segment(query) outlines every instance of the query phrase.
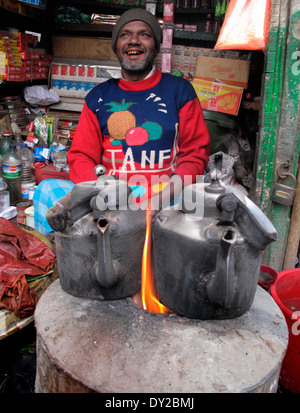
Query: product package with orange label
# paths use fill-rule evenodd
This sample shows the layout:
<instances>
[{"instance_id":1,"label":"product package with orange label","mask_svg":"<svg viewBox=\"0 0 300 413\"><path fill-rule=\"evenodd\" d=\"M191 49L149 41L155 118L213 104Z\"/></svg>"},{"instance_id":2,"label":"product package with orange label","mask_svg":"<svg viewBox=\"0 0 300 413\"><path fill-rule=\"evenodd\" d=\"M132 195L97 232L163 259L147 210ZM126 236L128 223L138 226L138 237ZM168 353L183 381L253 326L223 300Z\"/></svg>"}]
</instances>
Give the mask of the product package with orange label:
<instances>
[{"instance_id":1,"label":"product package with orange label","mask_svg":"<svg viewBox=\"0 0 300 413\"><path fill-rule=\"evenodd\" d=\"M223 83L206 81L206 80L194 78L193 85L196 91L198 97L201 103L202 110L203 109L214 111L221 112L226 114L237 115L239 110L241 100L243 92L243 88L238 87L229 85Z\"/></svg>"},{"instance_id":2,"label":"product package with orange label","mask_svg":"<svg viewBox=\"0 0 300 413\"><path fill-rule=\"evenodd\" d=\"M196 64L195 75L192 83L200 101L202 109L220 112L237 116L239 110L244 88L247 89L250 67L250 60L244 60L198 56Z\"/></svg>"},{"instance_id":3,"label":"product package with orange label","mask_svg":"<svg viewBox=\"0 0 300 413\"><path fill-rule=\"evenodd\" d=\"M272 1L272 0L231 0L229 4L223 24L214 49L219 49L223 50L228 49L232 50L236 49L243 50L261 50L265 53L268 42Z\"/></svg>"}]
</instances>

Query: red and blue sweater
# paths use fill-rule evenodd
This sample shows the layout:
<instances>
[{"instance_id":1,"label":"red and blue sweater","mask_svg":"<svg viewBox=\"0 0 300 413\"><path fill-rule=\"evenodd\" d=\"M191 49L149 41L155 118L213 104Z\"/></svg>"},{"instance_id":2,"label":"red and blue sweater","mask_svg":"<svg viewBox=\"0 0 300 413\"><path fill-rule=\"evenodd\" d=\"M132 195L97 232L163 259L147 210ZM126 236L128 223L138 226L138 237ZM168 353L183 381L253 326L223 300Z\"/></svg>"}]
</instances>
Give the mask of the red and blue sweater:
<instances>
[{"instance_id":1,"label":"red and blue sweater","mask_svg":"<svg viewBox=\"0 0 300 413\"><path fill-rule=\"evenodd\" d=\"M199 100L192 85L185 79L156 70L153 75L146 79L140 81L132 82L121 79L111 79L98 85L87 94L84 105L68 157L70 169L70 178L74 183L95 180L94 167L99 164L105 165L107 174L113 174L125 180L137 190L137 196L148 197L157 192L172 174L179 174L183 180L189 175L189 183L194 182L197 176L203 174L208 161L210 145L209 134L203 116Z\"/></svg>"}]
</instances>

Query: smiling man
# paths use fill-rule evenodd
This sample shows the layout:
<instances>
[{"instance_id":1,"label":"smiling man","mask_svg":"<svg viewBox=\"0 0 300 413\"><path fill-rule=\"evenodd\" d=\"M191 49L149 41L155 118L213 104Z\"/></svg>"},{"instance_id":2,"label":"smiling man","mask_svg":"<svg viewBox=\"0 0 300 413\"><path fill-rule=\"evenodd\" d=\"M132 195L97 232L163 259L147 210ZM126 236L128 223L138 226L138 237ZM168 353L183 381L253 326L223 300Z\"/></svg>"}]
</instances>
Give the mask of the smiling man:
<instances>
[{"instance_id":1,"label":"smiling man","mask_svg":"<svg viewBox=\"0 0 300 413\"><path fill-rule=\"evenodd\" d=\"M172 199L180 193L185 182L193 183L199 175L203 175L208 159L210 144L209 134L202 113L199 101L193 87L187 80L162 72L155 67L155 59L159 51L161 42L161 28L155 16L144 9L137 8L128 10L120 16L112 32L112 47L121 65L122 78L109 80L98 85L88 93L68 156L71 180L75 183L96 180L94 169L97 164L105 165L107 175L114 175L127 182L132 187L136 202L142 208L146 208L150 198L152 209L156 211L170 203ZM67 216L64 206L68 204L69 199L67 195L61 202L50 209L46 215L52 229L57 230L57 221L60 228L66 226Z\"/></svg>"},{"instance_id":2,"label":"smiling man","mask_svg":"<svg viewBox=\"0 0 300 413\"><path fill-rule=\"evenodd\" d=\"M134 81L144 79L145 74L151 70L154 64L157 49L153 47L155 38L149 25L141 21L134 21L124 25L119 32L116 51L116 54L123 70L123 74L124 78Z\"/></svg>"}]
</instances>

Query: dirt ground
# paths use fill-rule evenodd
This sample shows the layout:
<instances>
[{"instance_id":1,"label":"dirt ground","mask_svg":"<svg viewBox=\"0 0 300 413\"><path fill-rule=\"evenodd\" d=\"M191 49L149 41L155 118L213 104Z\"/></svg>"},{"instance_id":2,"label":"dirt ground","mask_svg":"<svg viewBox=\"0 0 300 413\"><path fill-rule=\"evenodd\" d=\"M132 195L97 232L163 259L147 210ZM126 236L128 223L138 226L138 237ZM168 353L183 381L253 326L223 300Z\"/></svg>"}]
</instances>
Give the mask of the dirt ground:
<instances>
[{"instance_id":1,"label":"dirt ground","mask_svg":"<svg viewBox=\"0 0 300 413\"><path fill-rule=\"evenodd\" d=\"M36 370L36 333L33 322L30 325L0 341L0 394L34 393L34 386Z\"/></svg>"}]
</instances>

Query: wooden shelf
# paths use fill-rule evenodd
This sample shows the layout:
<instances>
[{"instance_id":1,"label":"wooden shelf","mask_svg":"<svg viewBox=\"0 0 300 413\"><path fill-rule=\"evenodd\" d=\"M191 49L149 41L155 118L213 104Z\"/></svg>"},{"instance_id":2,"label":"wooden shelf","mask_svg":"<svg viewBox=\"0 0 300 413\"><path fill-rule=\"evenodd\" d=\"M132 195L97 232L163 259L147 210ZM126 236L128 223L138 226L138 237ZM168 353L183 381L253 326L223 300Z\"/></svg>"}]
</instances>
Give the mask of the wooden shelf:
<instances>
[{"instance_id":1,"label":"wooden shelf","mask_svg":"<svg viewBox=\"0 0 300 413\"><path fill-rule=\"evenodd\" d=\"M64 33L70 32L74 33L75 32L81 33L88 32L103 33L103 32L107 33L111 33L113 28L113 25L109 24L90 24L70 23L56 23L55 26L54 31L55 33L62 32L66 32Z\"/></svg>"},{"instance_id":2,"label":"wooden shelf","mask_svg":"<svg viewBox=\"0 0 300 413\"><path fill-rule=\"evenodd\" d=\"M109 34L111 33L114 26L110 24L86 24L64 23L57 23L55 26L55 33L59 34L66 33L76 33L80 34L87 33L92 34L94 33L98 35L102 33ZM215 42L218 37L218 33L195 32L191 31L179 30L174 30L174 38L179 39L184 39L199 40Z\"/></svg>"},{"instance_id":3,"label":"wooden shelf","mask_svg":"<svg viewBox=\"0 0 300 413\"><path fill-rule=\"evenodd\" d=\"M198 32L179 30L174 30L174 35L172 36L176 39L185 39L198 40L216 42L218 37L218 33L210 33L202 32L196 31Z\"/></svg>"},{"instance_id":4,"label":"wooden shelf","mask_svg":"<svg viewBox=\"0 0 300 413\"><path fill-rule=\"evenodd\" d=\"M36 12L36 16L30 16L24 15L10 11L0 7L1 21L1 29L4 30L7 26L7 28L14 27L22 31L28 30L33 31L40 31L45 30L45 24L47 28L49 21L48 17L45 12L45 11L37 9Z\"/></svg>"},{"instance_id":5,"label":"wooden shelf","mask_svg":"<svg viewBox=\"0 0 300 413\"><path fill-rule=\"evenodd\" d=\"M79 8L83 13L94 13L117 14L122 14L126 10L132 8L139 7L143 8L145 5L138 6L134 6L122 4L112 4L105 1L98 1L84 0L86 1L78 0L52 0L52 1L50 6L55 8L60 6L73 7ZM184 7L179 8L175 7L175 14L206 14L215 12L215 8L182 8ZM162 14L163 10L163 4L157 4L156 9L158 13Z\"/></svg>"},{"instance_id":6,"label":"wooden shelf","mask_svg":"<svg viewBox=\"0 0 300 413\"><path fill-rule=\"evenodd\" d=\"M213 14L215 13L215 9L213 8L175 8L174 16L175 14L175 16L179 14Z\"/></svg>"}]
</instances>

